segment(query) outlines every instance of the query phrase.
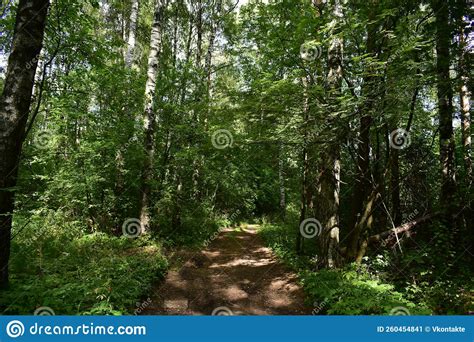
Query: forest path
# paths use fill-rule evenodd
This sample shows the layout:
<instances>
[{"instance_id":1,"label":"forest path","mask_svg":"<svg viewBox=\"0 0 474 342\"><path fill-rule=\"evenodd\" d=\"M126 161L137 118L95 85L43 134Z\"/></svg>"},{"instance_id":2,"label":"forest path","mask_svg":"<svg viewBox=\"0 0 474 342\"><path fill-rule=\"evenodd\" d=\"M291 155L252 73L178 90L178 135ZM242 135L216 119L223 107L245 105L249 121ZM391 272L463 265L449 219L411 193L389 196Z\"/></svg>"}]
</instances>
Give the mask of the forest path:
<instances>
[{"instance_id":1,"label":"forest path","mask_svg":"<svg viewBox=\"0 0 474 342\"><path fill-rule=\"evenodd\" d=\"M178 269L171 269L168 273L166 279L155 288L150 302L141 313L151 315L271 315L303 315L311 313L311 309L304 302L304 293L302 289L297 283L297 276L284 265L278 261L269 248L265 247L261 239L256 233L257 225L249 225L244 229L225 229L203 250L199 252L187 252L179 257L186 262Z\"/></svg>"}]
</instances>

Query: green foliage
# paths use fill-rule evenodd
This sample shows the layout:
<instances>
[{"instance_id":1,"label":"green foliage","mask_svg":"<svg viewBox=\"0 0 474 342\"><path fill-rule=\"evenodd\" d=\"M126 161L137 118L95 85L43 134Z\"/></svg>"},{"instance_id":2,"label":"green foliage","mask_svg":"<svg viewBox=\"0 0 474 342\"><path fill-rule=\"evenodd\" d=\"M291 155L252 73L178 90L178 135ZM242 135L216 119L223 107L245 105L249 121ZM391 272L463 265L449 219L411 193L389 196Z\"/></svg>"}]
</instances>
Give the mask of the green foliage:
<instances>
[{"instance_id":1,"label":"green foliage","mask_svg":"<svg viewBox=\"0 0 474 342\"><path fill-rule=\"evenodd\" d=\"M392 228L394 191L399 191L401 215L404 223L426 212L436 212L442 185L439 169L439 123L436 88L436 45L433 8L411 1L341 2L342 16L333 13L331 0L318 7L311 1L270 1L250 0L235 8L235 1L222 0L220 13L216 1L203 0L200 6L171 0L164 9L154 107L156 129L152 140L154 156L150 186L151 239L120 239L124 219L140 217L139 211L147 153L144 148L144 90L148 72L147 68L154 0L140 0L134 66L126 65L124 59L130 27L131 1L59 0L51 2L41 62L47 62L41 99L36 84L32 107L39 109L23 148L15 191L14 233L11 264L12 288L2 294L0 307L8 313L30 313L38 306L51 306L57 313L104 314L130 313L135 303L166 270L167 264L160 245L171 250L202 247L220 229L244 221L263 221L262 237L278 256L298 273L312 301L325 304L321 314L388 314L393 307L404 306L412 313L466 313L473 310L470 259L462 257L472 236L468 214L458 220L464 223L436 222L416 231L416 242L402 235L403 255L388 247L364 258L362 267L349 266L341 270L313 272L318 263L318 239L304 239L301 256L295 252L302 189L303 149L307 159L307 217L321 217L320 191L326 152L340 151L341 181L339 216L341 242L346 244L353 218L354 185L361 181L359 150L366 127L368 138L368 178L379 193L373 212L372 235ZM456 207L472 209L473 195L463 165L464 149L456 148L455 159L458 186ZM0 57L6 57L11 48L17 2L9 1L0 18ZM335 96L328 86L331 51L335 36L342 39L341 86ZM392 130L410 126L411 145L395 152L387 138ZM215 147L214 133L220 130L228 131L229 145L222 148ZM451 65L453 72L459 63L455 43L459 33L453 32ZM369 27L374 26L373 51L367 51ZM286 200L286 217L279 206L282 189ZM363 116L371 118L369 127L361 126ZM454 116L459 117L458 99L454 99ZM459 75L454 76L453 87L458 94ZM461 140L461 129L454 127L456 142ZM4 70L0 70L0 90L4 84ZM301 50L312 52L308 58L302 58Z\"/></svg>"},{"instance_id":2,"label":"green foliage","mask_svg":"<svg viewBox=\"0 0 474 342\"><path fill-rule=\"evenodd\" d=\"M325 313L331 315L382 315L393 314L392 310L396 310L400 307L406 308L411 315L424 315L432 313L426 306L408 300L402 293L395 291L394 286L390 284L385 283L373 275L354 265L350 265L342 270L320 270L316 272L305 271L300 275L302 283L307 293L314 303L325 303L323 309L320 314Z\"/></svg>"},{"instance_id":3,"label":"green foliage","mask_svg":"<svg viewBox=\"0 0 474 342\"><path fill-rule=\"evenodd\" d=\"M185 246L186 247L196 248L201 246L207 239L221 227L225 220L219 220L210 212L208 207L202 206L198 206L194 208L185 207L180 217L180 226L174 226L170 217L160 216L161 220L158 224L163 228L159 234L166 246L181 247Z\"/></svg>"},{"instance_id":4,"label":"green foliage","mask_svg":"<svg viewBox=\"0 0 474 342\"><path fill-rule=\"evenodd\" d=\"M397 269L403 269L403 274L398 275L394 272L391 278L397 288L402 289L410 300L424 302L437 314L466 314L474 310L474 282L469 265L462 263L459 268L453 260L453 255L449 255L453 250L443 257L438 256L439 243L429 244L422 243L417 250L409 250L400 261L389 260L391 267ZM439 223L435 223L433 229L439 228Z\"/></svg>"},{"instance_id":5,"label":"green foliage","mask_svg":"<svg viewBox=\"0 0 474 342\"><path fill-rule=\"evenodd\" d=\"M57 213L48 213L46 217L34 217L31 224L13 240L13 256L11 266L12 277L10 289L0 294L0 310L6 314L32 314L37 307L47 306L53 309L56 314L108 314L115 315L132 313L136 304L142 296L149 296L153 282L163 277L167 268L167 262L161 251L160 244L150 239L132 239L124 237L115 237L102 233L85 233L84 228L77 223L69 223Z\"/></svg>"},{"instance_id":6,"label":"green foliage","mask_svg":"<svg viewBox=\"0 0 474 342\"><path fill-rule=\"evenodd\" d=\"M291 210L290 210L287 217L287 222L293 222L291 223L285 223L273 224L267 223L262 225L262 229L258 232L263 238L268 246L272 248L273 252L284 261L283 262L292 268L299 271L310 268L313 264L310 256L311 254L298 255L295 250L296 242L296 237L299 232L298 229L298 225L296 220L291 220ZM304 250L308 251L308 247ZM315 240L311 240L312 243Z\"/></svg>"},{"instance_id":7,"label":"green foliage","mask_svg":"<svg viewBox=\"0 0 474 342\"><path fill-rule=\"evenodd\" d=\"M316 313L321 314L373 315L378 314L390 314L391 310L400 307L404 307L412 314L429 314L433 311L423 302L424 298L412 296L410 290L402 291L396 290L396 286L383 276L390 262L381 255L365 259L370 262L361 266L349 265L345 269L312 271L316 264L310 256L315 252L309 252L309 255L298 255L294 252L295 240L292 236L296 236L298 225L293 213L292 224L265 224L259 232L275 253L288 265L298 272L300 281L304 288L311 302L316 308Z\"/></svg>"}]
</instances>

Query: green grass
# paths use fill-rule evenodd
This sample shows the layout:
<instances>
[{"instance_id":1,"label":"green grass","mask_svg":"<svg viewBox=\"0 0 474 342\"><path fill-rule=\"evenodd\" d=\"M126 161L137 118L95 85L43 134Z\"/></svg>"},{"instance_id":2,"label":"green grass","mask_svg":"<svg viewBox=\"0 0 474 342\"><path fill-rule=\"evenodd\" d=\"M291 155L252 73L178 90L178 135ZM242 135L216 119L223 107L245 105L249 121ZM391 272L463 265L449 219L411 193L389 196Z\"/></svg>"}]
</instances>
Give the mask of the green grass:
<instances>
[{"instance_id":1,"label":"green grass","mask_svg":"<svg viewBox=\"0 0 474 342\"><path fill-rule=\"evenodd\" d=\"M73 222L59 227L51 220L40 220L32 223L13 239L12 256L10 268L11 282L9 290L0 292L0 311L4 314L32 314L37 307L46 306L52 308L56 314L74 315L79 314L105 314L116 315L133 313L137 302L150 295L152 285L166 273L167 261L162 252L160 244L151 239L132 239L124 237L115 237L102 233L85 234L78 225Z\"/></svg>"}]
</instances>

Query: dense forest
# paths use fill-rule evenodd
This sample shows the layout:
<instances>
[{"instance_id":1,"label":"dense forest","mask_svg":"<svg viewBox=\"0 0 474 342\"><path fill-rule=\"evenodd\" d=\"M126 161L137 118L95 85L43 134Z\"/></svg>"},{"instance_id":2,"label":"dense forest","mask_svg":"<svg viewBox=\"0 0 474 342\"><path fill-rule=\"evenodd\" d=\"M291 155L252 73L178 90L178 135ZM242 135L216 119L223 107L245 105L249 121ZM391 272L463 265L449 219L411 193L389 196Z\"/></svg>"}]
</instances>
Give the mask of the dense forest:
<instances>
[{"instance_id":1,"label":"dense forest","mask_svg":"<svg viewBox=\"0 0 474 342\"><path fill-rule=\"evenodd\" d=\"M254 282L249 274L265 273L266 280L274 286L281 265L295 274L310 314L393 314L468 314L474 312L473 260L474 248L471 136L471 111L474 4L465 0L73 0L2 0L0 15L0 314L139 314L152 305L169 273L186 265L187 257L210 249L216 255L231 250L244 258L267 247L280 264L275 269L258 269L258 259L252 269L240 268L235 285L241 293L240 282ZM229 301L207 303L203 315L223 306L224 314L259 314ZM194 279L219 290L212 277L199 279L218 266L196 261ZM245 245L242 253L232 249L233 242ZM231 271L227 263L220 270Z\"/></svg>"}]
</instances>

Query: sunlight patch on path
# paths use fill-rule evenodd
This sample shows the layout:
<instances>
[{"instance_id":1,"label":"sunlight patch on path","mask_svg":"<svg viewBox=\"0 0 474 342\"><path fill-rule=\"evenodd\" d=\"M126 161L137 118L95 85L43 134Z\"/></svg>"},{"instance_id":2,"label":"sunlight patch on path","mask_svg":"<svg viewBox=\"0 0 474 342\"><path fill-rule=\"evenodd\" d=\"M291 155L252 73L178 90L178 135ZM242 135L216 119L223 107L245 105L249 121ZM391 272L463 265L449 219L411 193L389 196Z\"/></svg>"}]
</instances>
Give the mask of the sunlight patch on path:
<instances>
[{"instance_id":1,"label":"sunlight patch on path","mask_svg":"<svg viewBox=\"0 0 474 342\"><path fill-rule=\"evenodd\" d=\"M259 225L247 225L236 229L226 228L219 235L205 250L192 254L179 270L173 270L169 272L164 282L155 288L152 303L142 314L167 315L210 315L216 308L225 307L235 314L246 315L302 315L311 313L311 308L304 304L304 292L297 283L297 277L276 259L269 248L265 247L257 233Z\"/></svg>"}]
</instances>

